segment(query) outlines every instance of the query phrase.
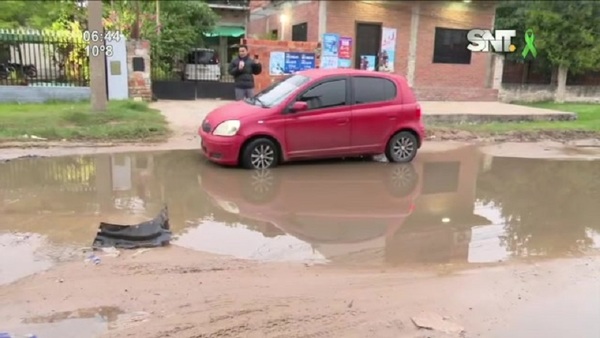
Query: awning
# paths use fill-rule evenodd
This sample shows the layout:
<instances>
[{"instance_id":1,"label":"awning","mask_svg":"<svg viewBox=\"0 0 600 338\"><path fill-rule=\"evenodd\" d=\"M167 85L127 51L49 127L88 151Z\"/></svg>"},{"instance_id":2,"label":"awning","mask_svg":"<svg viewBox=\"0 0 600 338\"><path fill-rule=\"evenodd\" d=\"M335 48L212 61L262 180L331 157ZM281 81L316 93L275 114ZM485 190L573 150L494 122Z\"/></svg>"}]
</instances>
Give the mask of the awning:
<instances>
[{"instance_id":1,"label":"awning","mask_svg":"<svg viewBox=\"0 0 600 338\"><path fill-rule=\"evenodd\" d=\"M235 26L216 26L212 32L210 33L204 33L205 36L210 37L224 36L227 37L240 37L244 35L245 33L245 27Z\"/></svg>"}]
</instances>

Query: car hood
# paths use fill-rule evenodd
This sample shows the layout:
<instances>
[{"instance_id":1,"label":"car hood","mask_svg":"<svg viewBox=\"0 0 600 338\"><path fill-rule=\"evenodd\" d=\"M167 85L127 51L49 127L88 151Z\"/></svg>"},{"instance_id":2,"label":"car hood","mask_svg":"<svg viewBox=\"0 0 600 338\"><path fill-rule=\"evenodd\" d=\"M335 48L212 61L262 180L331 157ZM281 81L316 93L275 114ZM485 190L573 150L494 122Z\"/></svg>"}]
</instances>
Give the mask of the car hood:
<instances>
[{"instance_id":1,"label":"car hood","mask_svg":"<svg viewBox=\"0 0 600 338\"><path fill-rule=\"evenodd\" d=\"M246 117L251 116L255 116L258 114L267 112L269 110L258 106L253 105L240 101L236 101L219 107L212 111L206 116L205 121L207 121L214 126L224 121L229 120L242 120Z\"/></svg>"}]
</instances>

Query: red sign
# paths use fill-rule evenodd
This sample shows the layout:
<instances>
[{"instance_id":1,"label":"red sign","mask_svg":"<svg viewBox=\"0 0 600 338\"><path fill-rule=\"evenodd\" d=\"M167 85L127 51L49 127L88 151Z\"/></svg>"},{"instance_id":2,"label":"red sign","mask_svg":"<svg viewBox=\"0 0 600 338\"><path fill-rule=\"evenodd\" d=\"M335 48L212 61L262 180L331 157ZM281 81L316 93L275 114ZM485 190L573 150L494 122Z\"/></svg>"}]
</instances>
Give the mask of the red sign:
<instances>
[{"instance_id":1,"label":"red sign","mask_svg":"<svg viewBox=\"0 0 600 338\"><path fill-rule=\"evenodd\" d=\"M338 57L341 59L351 59L352 51L352 38L348 37L341 37L339 41L339 48Z\"/></svg>"}]
</instances>

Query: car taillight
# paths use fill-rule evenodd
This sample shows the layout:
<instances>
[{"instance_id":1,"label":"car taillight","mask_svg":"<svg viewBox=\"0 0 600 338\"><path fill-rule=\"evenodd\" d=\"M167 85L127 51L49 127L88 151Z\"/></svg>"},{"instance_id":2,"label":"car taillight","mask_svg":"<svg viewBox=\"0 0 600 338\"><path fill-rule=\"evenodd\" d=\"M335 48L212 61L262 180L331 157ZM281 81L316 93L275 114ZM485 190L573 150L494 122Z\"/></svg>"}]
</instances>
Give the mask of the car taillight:
<instances>
[{"instance_id":1,"label":"car taillight","mask_svg":"<svg viewBox=\"0 0 600 338\"><path fill-rule=\"evenodd\" d=\"M421 110L421 106L419 105L417 105L416 112L416 117L419 119L421 119L422 112Z\"/></svg>"}]
</instances>

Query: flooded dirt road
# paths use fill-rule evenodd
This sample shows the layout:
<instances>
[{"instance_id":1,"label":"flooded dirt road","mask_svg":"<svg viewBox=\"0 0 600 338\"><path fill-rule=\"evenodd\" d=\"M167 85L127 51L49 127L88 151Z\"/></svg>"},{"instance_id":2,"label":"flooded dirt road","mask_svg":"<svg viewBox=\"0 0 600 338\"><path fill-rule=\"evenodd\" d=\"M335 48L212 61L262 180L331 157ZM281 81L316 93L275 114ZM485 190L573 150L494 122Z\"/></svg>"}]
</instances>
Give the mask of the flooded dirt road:
<instances>
[{"instance_id":1,"label":"flooded dirt road","mask_svg":"<svg viewBox=\"0 0 600 338\"><path fill-rule=\"evenodd\" d=\"M323 337L344 336L410 337L458 335L454 332L417 330L410 318L425 310L438 313L465 327L464 337L564 337L564 332L574 332L573 337L599 337L600 330L593 320L600 303L600 222L600 161L550 160L484 156L472 145L422 153L413 164L395 165L368 160L337 161L288 165L264 173L218 167L204 161L195 151L174 151L10 160L0 165L0 284L0 298L5 305L0 310L0 331L31 332L41 337L92 337L102 334L117 337L230 337L249 336ZM119 257L103 257L100 266L85 265L83 249L91 245L100 222L135 223L154 217L166 202L175 238L169 248L153 249L138 255L123 251ZM578 305L578 331L557 320L553 329L542 324L546 315L565 319L569 314L552 310ZM78 328L89 328L90 335L68 335Z\"/></svg>"}]
</instances>

